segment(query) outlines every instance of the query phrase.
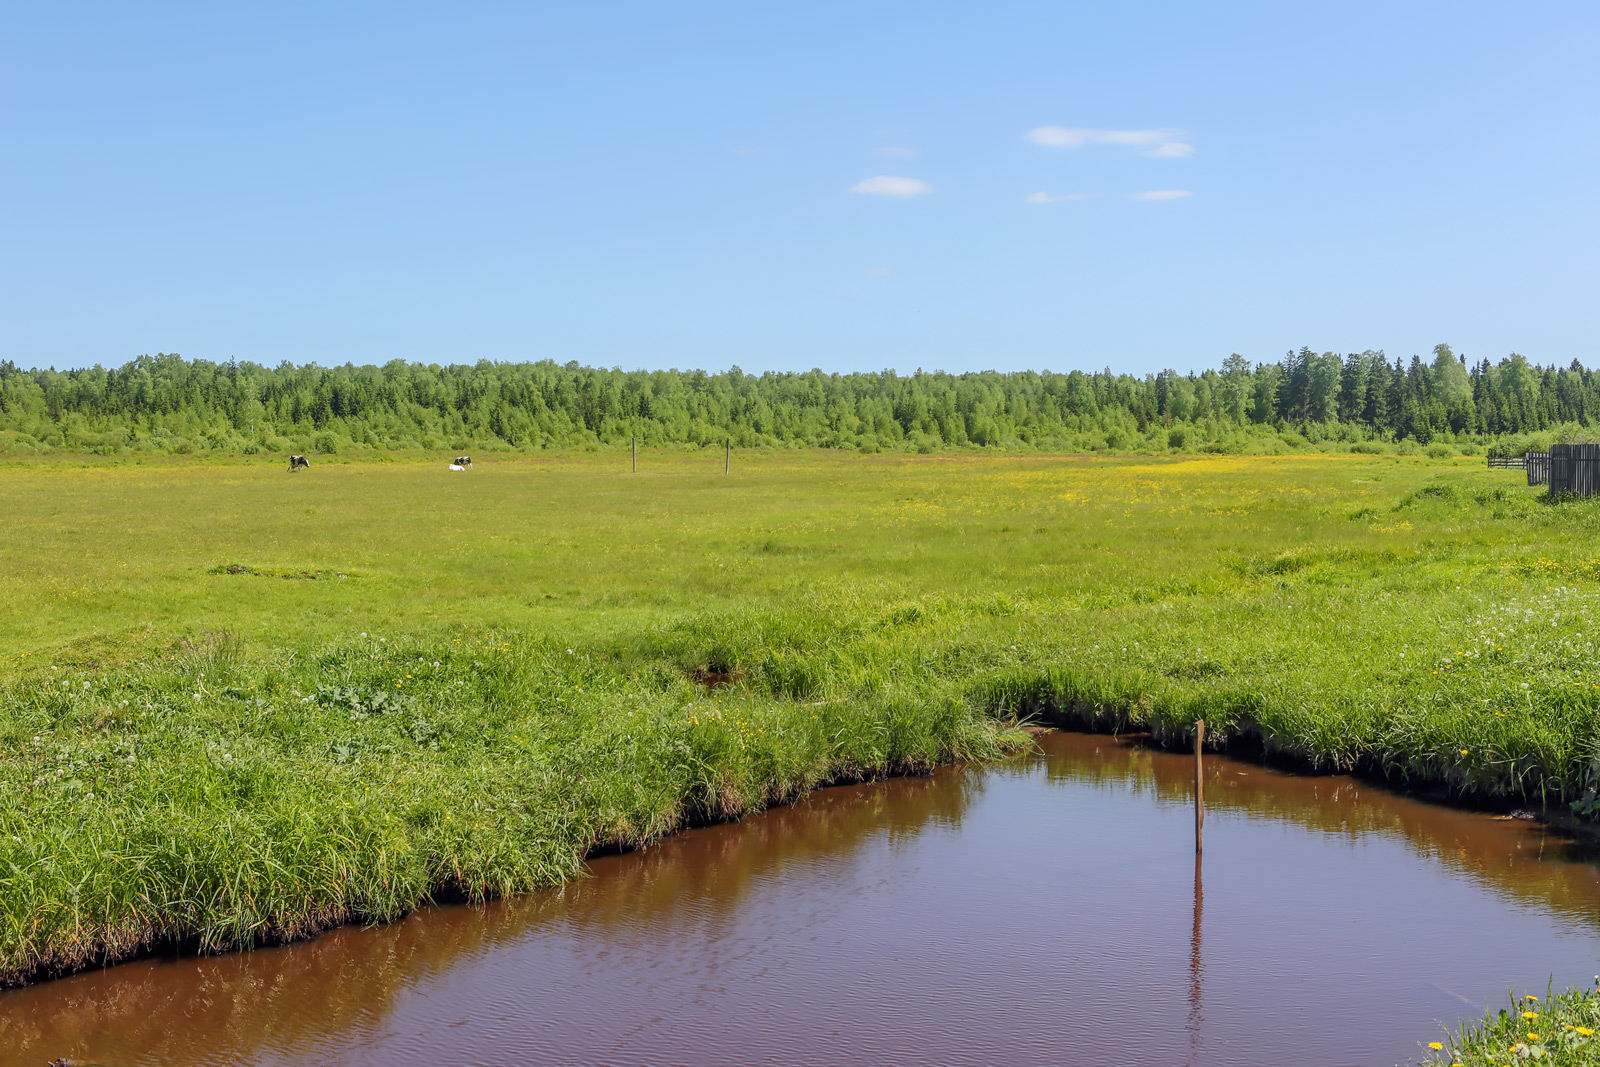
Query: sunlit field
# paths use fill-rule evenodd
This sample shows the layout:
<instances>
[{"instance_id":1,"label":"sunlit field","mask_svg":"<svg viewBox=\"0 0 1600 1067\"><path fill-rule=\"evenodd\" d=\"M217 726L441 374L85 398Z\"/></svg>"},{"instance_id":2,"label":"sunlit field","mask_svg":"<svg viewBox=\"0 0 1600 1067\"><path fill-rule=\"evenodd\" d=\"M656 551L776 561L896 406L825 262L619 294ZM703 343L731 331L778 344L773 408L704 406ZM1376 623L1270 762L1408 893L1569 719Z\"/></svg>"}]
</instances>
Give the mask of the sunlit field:
<instances>
[{"instance_id":1,"label":"sunlit field","mask_svg":"<svg viewBox=\"0 0 1600 1067\"><path fill-rule=\"evenodd\" d=\"M0 470L0 910L0 964L12 981L182 938L213 948L288 937L340 920L390 917L441 891L469 896L515 891L569 877L593 847L640 843L691 820L737 815L823 783L1001 754L1027 742L1012 726L1034 719L1144 728L1177 742L1204 716L1210 740L1323 768L1355 768L1425 789L1589 813L1600 768L1596 623L1600 506L1547 500L1515 471L1484 469L1482 459L1347 455L1228 457L861 456L809 451L736 454L726 477L721 452L644 452L636 475L624 453L483 462L463 474L436 463L325 463L292 475L277 462L19 463Z\"/></svg>"}]
</instances>

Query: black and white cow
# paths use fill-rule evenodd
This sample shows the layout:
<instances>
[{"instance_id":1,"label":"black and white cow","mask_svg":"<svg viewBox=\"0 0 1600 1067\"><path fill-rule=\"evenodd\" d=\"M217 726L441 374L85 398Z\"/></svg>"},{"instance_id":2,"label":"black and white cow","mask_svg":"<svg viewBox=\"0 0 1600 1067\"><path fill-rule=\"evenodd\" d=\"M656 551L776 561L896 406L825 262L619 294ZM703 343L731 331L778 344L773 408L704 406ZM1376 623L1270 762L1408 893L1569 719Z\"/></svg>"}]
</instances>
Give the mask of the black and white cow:
<instances>
[{"instance_id":1,"label":"black and white cow","mask_svg":"<svg viewBox=\"0 0 1600 1067\"><path fill-rule=\"evenodd\" d=\"M309 469L310 465L306 456L302 455L291 455L289 459L290 464L289 468L291 472L303 468Z\"/></svg>"},{"instance_id":2,"label":"black and white cow","mask_svg":"<svg viewBox=\"0 0 1600 1067\"><path fill-rule=\"evenodd\" d=\"M464 468L472 468L472 461L470 456L457 456L453 462L453 466L458 466Z\"/></svg>"}]
</instances>

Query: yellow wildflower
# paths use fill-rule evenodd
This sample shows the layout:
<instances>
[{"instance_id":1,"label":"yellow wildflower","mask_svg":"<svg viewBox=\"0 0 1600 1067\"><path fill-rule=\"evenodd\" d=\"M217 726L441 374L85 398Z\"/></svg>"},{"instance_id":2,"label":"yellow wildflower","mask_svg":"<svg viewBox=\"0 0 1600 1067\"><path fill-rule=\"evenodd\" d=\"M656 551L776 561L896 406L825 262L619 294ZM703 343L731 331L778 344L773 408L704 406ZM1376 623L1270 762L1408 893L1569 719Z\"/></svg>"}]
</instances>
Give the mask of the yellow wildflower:
<instances>
[{"instance_id":1,"label":"yellow wildflower","mask_svg":"<svg viewBox=\"0 0 1600 1067\"><path fill-rule=\"evenodd\" d=\"M1428 1043L1428 1048L1435 1050L1441 1050L1443 1046L1440 1042L1435 1041Z\"/></svg>"}]
</instances>

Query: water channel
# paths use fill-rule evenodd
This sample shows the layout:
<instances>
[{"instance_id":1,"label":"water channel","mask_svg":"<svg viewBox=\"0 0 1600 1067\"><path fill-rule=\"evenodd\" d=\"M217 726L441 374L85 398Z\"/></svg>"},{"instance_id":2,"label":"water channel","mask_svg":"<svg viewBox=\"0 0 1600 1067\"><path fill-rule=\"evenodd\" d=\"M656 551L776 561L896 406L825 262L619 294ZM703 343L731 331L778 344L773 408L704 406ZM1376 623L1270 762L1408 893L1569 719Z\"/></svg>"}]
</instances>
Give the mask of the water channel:
<instances>
[{"instance_id":1,"label":"water channel","mask_svg":"<svg viewBox=\"0 0 1600 1067\"><path fill-rule=\"evenodd\" d=\"M1192 851L1192 760L1114 737L1059 733L1042 736L1040 754L1001 765L820 791L801 803L733 824L690 831L642 852L593 860L591 877L557 890L480 907L430 907L388 927L340 929L304 944L210 958L152 959L0 994L0 1064L38 1067L53 1057L111 1065L867 1064L1384 1065L1412 1062L1440 1027L1503 1002L1506 990L1590 983L1600 968L1600 868L1594 856L1537 823L1432 805L1345 777L1299 777L1223 758L1207 758L1206 857L1198 868Z\"/></svg>"}]
</instances>

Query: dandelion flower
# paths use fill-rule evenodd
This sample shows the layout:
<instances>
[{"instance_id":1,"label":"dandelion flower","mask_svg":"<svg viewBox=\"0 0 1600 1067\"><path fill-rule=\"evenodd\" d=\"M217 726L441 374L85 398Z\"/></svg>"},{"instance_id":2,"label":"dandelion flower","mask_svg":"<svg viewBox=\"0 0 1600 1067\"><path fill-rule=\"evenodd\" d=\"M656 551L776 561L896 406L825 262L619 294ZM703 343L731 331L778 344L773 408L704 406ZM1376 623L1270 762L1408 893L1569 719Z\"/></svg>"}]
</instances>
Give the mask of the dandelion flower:
<instances>
[{"instance_id":1,"label":"dandelion flower","mask_svg":"<svg viewBox=\"0 0 1600 1067\"><path fill-rule=\"evenodd\" d=\"M1433 1042L1429 1042L1427 1047L1433 1050L1441 1050L1443 1047L1442 1043L1435 1041Z\"/></svg>"},{"instance_id":2,"label":"dandelion flower","mask_svg":"<svg viewBox=\"0 0 1600 1067\"><path fill-rule=\"evenodd\" d=\"M1460 750L1460 755L1465 756L1469 754L1469 750L1464 748Z\"/></svg>"},{"instance_id":3,"label":"dandelion flower","mask_svg":"<svg viewBox=\"0 0 1600 1067\"><path fill-rule=\"evenodd\" d=\"M1538 1013L1531 1011L1524 1011L1521 1016L1525 1019L1532 1020L1538 1018Z\"/></svg>"}]
</instances>

